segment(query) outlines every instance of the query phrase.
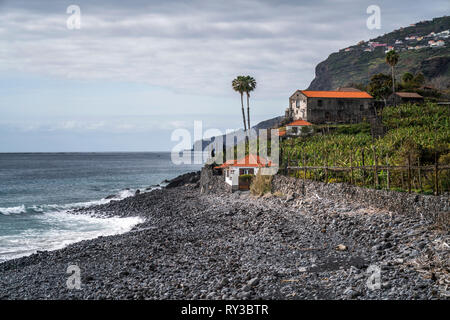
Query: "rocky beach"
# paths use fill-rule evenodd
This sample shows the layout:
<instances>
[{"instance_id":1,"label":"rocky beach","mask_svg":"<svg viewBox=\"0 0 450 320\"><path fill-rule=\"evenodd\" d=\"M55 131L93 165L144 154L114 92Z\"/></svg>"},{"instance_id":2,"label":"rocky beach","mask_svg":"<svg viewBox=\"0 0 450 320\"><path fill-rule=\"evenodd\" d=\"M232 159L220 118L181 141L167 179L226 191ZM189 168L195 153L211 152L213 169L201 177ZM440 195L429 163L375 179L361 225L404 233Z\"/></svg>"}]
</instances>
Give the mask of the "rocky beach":
<instances>
[{"instance_id":1,"label":"rocky beach","mask_svg":"<svg viewBox=\"0 0 450 320\"><path fill-rule=\"evenodd\" d=\"M140 193L120 201L77 210L74 214L88 213L105 216L140 216L146 220L125 234L97 238L76 243L59 250L41 252L0 264L0 299L449 299L449 234L447 226L425 216L393 212L346 199L327 198L313 193L295 195L276 192L255 198L248 192L200 192L199 173L187 175L161 189ZM69 276L67 269L71 264L80 267L81 289L68 289L66 282Z\"/></svg>"}]
</instances>

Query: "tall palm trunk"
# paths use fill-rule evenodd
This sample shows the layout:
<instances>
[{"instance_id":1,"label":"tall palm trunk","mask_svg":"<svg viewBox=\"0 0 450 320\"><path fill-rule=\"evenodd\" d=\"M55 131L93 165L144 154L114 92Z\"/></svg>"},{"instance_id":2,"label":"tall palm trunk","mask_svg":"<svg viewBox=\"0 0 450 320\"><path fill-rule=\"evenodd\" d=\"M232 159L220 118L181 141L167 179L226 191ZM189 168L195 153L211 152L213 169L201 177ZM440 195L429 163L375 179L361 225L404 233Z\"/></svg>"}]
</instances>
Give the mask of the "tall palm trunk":
<instances>
[{"instance_id":1,"label":"tall palm trunk","mask_svg":"<svg viewBox=\"0 0 450 320\"><path fill-rule=\"evenodd\" d=\"M394 106L396 106L396 102L395 89L395 82L394 71L394 67L392 64L391 68L392 74L392 86L394 101Z\"/></svg>"},{"instance_id":2,"label":"tall palm trunk","mask_svg":"<svg viewBox=\"0 0 450 320\"><path fill-rule=\"evenodd\" d=\"M248 127L249 131L251 129L250 122L250 118L249 103L249 95L247 92L247 119Z\"/></svg>"},{"instance_id":3,"label":"tall palm trunk","mask_svg":"<svg viewBox=\"0 0 450 320\"><path fill-rule=\"evenodd\" d=\"M245 117L245 113L243 99L243 93L241 93L241 99L242 113L243 119L244 129L245 133L247 130Z\"/></svg>"}]
</instances>

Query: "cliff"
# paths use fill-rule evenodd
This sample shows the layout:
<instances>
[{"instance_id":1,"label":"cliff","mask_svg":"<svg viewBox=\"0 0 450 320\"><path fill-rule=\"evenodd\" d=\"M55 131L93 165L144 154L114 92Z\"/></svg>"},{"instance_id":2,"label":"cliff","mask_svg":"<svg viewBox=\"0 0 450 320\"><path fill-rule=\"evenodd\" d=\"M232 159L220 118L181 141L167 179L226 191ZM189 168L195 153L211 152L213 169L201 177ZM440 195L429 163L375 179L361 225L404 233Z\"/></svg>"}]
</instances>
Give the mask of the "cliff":
<instances>
[{"instance_id":1,"label":"cliff","mask_svg":"<svg viewBox=\"0 0 450 320\"><path fill-rule=\"evenodd\" d=\"M450 83L450 38L445 31L450 29L450 16L444 16L433 20L420 22L414 25L394 31L368 41L362 41L356 45L341 50L332 54L324 61L318 64L315 71L316 75L307 90L330 90L355 84L367 84L371 76L377 73L390 73L390 68L385 62L385 51L390 45L399 53L400 58L396 68L396 76L399 80L404 72L416 73L422 72L428 82L438 78L444 83Z\"/></svg>"}]
</instances>

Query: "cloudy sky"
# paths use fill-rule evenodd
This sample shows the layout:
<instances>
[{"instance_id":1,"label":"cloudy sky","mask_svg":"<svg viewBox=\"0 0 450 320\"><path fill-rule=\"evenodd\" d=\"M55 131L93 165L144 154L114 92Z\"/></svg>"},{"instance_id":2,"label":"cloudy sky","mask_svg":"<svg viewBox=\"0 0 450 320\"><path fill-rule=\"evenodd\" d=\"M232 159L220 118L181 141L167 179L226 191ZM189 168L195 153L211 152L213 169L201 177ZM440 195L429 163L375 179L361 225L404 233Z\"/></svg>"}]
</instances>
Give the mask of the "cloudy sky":
<instances>
[{"instance_id":1,"label":"cloudy sky","mask_svg":"<svg viewBox=\"0 0 450 320\"><path fill-rule=\"evenodd\" d=\"M240 98L230 87L231 80L238 74L249 74L256 78L258 86L251 99L252 123L283 114L290 94L297 89L306 88L314 77L314 67L332 52L419 21L450 14L449 0L423 1L262 1L253 0L203 1L87 1L81 0L59 1L0 1L0 152L125 151L155 151L170 150L178 143L171 140L171 133L178 128L192 129L194 120L203 120L203 128L232 129L241 126ZM366 11L371 4L381 8L381 28L369 30L365 22L370 15ZM67 28L67 21L71 15L66 9L71 5L77 5L81 10L80 30Z\"/></svg>"}]
</instances>

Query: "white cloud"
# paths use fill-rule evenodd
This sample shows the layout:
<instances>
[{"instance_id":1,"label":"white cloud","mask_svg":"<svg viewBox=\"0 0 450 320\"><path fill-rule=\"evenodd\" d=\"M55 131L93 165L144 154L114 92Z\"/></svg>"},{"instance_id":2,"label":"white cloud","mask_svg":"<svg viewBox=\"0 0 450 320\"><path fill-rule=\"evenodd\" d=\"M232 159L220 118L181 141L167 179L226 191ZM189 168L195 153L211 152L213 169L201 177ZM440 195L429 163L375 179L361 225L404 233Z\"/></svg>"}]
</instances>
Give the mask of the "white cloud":
<instances>
[{"instance_id":1,"label":"white cloud","mask_svg":"<svg viewBox=\"0 0 450 320\"><path fill-rule=\"evenodd\" d=\"M185 92L215 95L229 93L231 80L236 74L246 73L254 75L259 83L258 95L262 97L284 96L294 89L307 86L314 76L314 66L330 53L366 37L368 31L365 26L366 6L342 1L337 8L333 3L297 3L283 2L277 5L272 2L247 0L229 4L222 4L210 2L195 2L188 7L180 3L176 3L162 7L156 4L139 7L142 3L131 4L124 12L115 2L103 7L93 7L83 1L79 4L82 12L81 30L70 30L66 28L67 14L62 6L48 6L48 13L44 9L8 7L0 13L0 70L14 70L79 79L98 79L143 82Z\"/></svg>"}]
</instances>

